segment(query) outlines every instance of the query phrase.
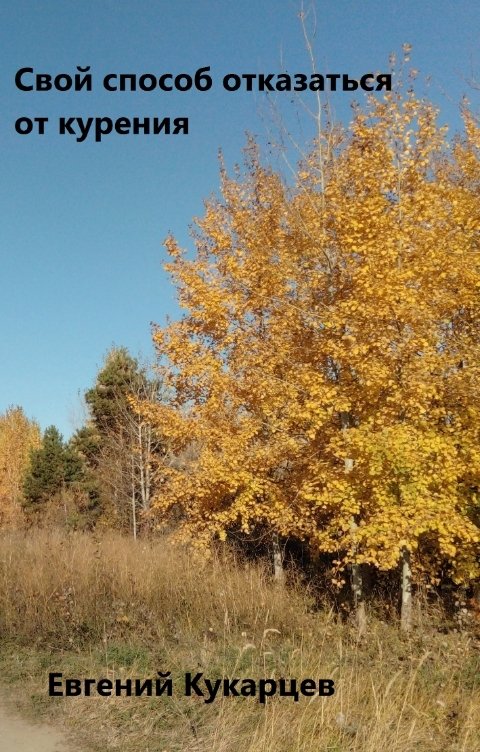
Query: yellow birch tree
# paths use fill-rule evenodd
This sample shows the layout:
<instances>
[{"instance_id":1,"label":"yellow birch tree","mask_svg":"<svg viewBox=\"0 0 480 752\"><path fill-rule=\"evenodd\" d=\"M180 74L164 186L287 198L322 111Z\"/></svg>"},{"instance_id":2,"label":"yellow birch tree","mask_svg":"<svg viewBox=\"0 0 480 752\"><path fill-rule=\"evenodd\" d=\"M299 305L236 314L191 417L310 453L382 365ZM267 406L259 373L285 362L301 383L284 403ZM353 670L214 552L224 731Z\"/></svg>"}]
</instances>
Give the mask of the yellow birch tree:
<instances>
[{"instance_id":1,"label":"yellow birch tree","mask_svg":"<svg viewBox=\"0 0 480 752\"><path fill-rule=\"evenodd\" d=\"M31 450L40 446L41 440L39 427L35 422L28 419L20 407L10 407L0 418L0 529L22 525L23 517L21 503L23 496L23 479L29 464Z\"/></svg>"},{"instance_id":2,"label":"yellow birch tree","mask_svg":"<svg viewBox=\"0 0 480 752\"><path fill-rule=\"evenodd\" d=\"M161 489L153 505L160 518L171 510L181 510L183 523L179 533L207 551L209 542L237 525L247 532L260 521L278 534L307 540L315 550L335 555L339 571L365 563L384 570L403 567L404 624L408 629L412 568L449 562L453 578L466 582L477 576L478 530L472 510L479 467L477 406L479 402L478 358L479 230L477 129L467 116L466 138L452 150L432 104L397 90L357 111L349 127L320 136L307 159L298 167L296 187L287 189L278 175L262 166L254 143L248 146L245 172L230 177L221 170L221 198L209 200L195 235L196 253L192 260L169 238L170 269L185 313L181 320L155 330L154 339L171 396L170 405L145 403L139 407L167 436L173 458L189 452L190 461L163 463Z\"/></svg>"}]
</instances>

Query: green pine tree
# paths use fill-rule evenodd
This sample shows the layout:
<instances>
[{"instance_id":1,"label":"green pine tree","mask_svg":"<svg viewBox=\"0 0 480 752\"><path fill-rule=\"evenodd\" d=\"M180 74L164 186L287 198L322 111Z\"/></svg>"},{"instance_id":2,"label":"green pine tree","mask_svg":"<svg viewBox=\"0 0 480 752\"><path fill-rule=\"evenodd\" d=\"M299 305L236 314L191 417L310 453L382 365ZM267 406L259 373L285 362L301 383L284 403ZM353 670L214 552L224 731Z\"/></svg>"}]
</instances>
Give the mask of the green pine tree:
<instances>
[{"instance_id":1,"label":"green pine tree","mask_svg":"<svg viewBox=\"0 0 480 752\"><path fill-rule=\"evenodd\" d=\"M132 357L125 347L111 349L105 358L105 362L97 376L95 385L85 393L85 400L90 409L94 425L101 434L117 428L125 422L125 413L132 412L128 402L128 397L132 392L136 392L146 378L142 372L136 359Z\"/></svg>"},{"instance_id":2,"label":"green pine tree","mask_svg":"<svg viewBox=\"0 0 480 752\"><path fill-rule=\"evenodd\" d=\"M32 452L30 466L24 481L24 494L26 506L32 506L46 501L52 498L64 487L70 486L74 483L80 483L83 477L83 469L81 459L71 446L64 444L63 437L55 426L49 426L44 433L41 446Z\"/></svg>"}]
</instances>

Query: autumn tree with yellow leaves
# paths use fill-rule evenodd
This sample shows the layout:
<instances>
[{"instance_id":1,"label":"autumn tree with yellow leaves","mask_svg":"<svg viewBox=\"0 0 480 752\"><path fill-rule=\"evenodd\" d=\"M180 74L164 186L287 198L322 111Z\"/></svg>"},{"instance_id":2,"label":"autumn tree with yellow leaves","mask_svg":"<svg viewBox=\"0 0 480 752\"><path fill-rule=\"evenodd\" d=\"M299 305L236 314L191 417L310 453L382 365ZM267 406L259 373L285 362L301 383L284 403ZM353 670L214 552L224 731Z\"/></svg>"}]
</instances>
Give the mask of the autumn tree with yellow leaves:
<instances>
[{"instance_id":1,"label":"autumn tree with yellow leaves","mask_svg":"<svg viewBox=\"0 0 480 752\"><path fill-rule=\"evenodd\" d=\"M168 238L169 268L185 313L181 319L153 332L162 373L171 395L167 405L145 402L138 407L167 437L172 459L189 454L188 462L162 461L160 490L152 507L160 520L174 509L182 521L177 534L206 552L215 536L223 540L234 526L247 532L260 522L276 535L306 540L313 550L333 556L340 583L348 567L353 573L357 601L362 603L361 565L402 572L402 625L410 627L412 577L425 573L434 582L441 567L448 567L454 581L468 583L478 578L479 527L478 520L480 394L479 389L479 129L472 115L465 113L465 135L452 145L431 104L399 89L356 110L349 127L320 132L308 157L298 166L295 186L286 186L279 175L262 165L254 142L247 145L245 169L230 176L221 168L221 198L208 200L195 234L196 251L193 260Z\"/></svg>"},{"instance_id":2,"label":"autumn tree with yellow leaves","mask_svg":"<svg viewBox=\"0 0 480 752\"><path fill-rule=\"evenodd\" d=\"M23 480L29 464L32 449L38 448L41 442L39 426L35 422L28 419L20 407L10 407L4 414L0 415L0 529L13 527L21 525L23 520L22 504L23 496Z\"/></svg>"}]
</instances>

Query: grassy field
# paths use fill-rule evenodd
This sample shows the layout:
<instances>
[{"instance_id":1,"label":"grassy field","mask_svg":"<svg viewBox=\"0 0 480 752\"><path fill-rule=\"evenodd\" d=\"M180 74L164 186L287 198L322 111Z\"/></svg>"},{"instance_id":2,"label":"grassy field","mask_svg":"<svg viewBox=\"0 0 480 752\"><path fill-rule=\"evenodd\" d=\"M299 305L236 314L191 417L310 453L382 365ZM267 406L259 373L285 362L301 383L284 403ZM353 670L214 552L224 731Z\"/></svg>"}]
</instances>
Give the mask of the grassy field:
<instances>
[{"instance_id":1,"label":"grassy field","mask_svg":"<svg viewBox=\"0 0 480 752\"><path fill-rule=\"evenodd\" d=\"M442 614L416 609L416 627L410 637L401 636L396 625L371 615L368 635L359 642L351 624L340 623L330 608L319 609L306 586L292 581L286 589L275 587L265 566L237 561L231 556L220 557L205 566L161 540L137 543L122 537L39 532L27 534L5 534L0 539L0 661L3 690L15 697L25 713L34 713L68 728L93 750L164 752L353 752L474 752L480 749L480 644L473 630L460 632L442 622ZM334 697L271 698L262 706L255 697L222 697L207 705L201 697L184 697L184 674L200 672L212 679L223 677L335 679ZM48 672L79 678L154 678L158 671L171 671L174 686L173 697L48 697Z\"/></svg>"}]
</instances>

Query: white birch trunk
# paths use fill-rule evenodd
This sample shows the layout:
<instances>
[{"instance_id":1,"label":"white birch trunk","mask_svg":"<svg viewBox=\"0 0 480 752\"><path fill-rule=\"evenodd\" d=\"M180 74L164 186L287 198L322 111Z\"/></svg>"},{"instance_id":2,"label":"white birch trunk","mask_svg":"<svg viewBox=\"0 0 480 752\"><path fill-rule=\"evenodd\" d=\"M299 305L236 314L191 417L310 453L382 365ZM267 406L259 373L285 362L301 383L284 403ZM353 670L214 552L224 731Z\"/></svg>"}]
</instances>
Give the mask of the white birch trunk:
<instances>
[{"instance_id":1,"label":"white birch trunk","mask_svg":"<svg viewBox=\"0 0 480 752\"><path fill-rule=\"evenodd\" d=\"M144 454L143 441L142 428L142 424L139 422L137 432L138 445L139 477L140 488L142 508L145 509L146 507L146 492L145 475Z\"/></svg>"},{"instance_id":2,"label":"white birch trunk","mask_svg":"<svg viewBox=\"0 0 480 752\"><path fill-rule=\"evenodd\" d=\"M151 447L152 443L152 431L150 426L147 426L147 440L145 458L145 508L147 511L150 507L151 485L151 459L152 451Z\"/></svg>"},{"instance_id":3,"label":"white birch trunk","mask_svg":"<svg viewBox=\"0 0 480 752\"><path fill-rule=\"evenodd\" d=\"M352 565L352 586L353 598L356 620L359 636L363 636L366 632L367 628L367 622L365 598L364 594L363 579L361 565L354 563ZM356 532L357 524L352 516L351 525L352 532Z\"/></svg>"},{"instance_id":4,"label":"white birch trunk","mask_svg":"<svg viewBox=\"0 0 480 752\"><path fill-rule=\"evenodd\" d=\"M366 631L367 625L366 611L364 594L362 573L360 565L354 562L351 566L351 583L357 628L360 636L364 635ZM348 413L342 411L341 416L341 421L342 431L348 430L350 423L350 417ZM345 458L344 467L346 475L353 471L354 462L352 458ZM357 524L353 515L350 521L350 529L352 534L352 538L355 538L355 532L357 528Z\"/></svg>"},{"instance_id":5,"label":"white birch trunk","mask_svg":"<svg viewBox=\"0 0 480 752\"><path fill-rule=\"evenodd\" d=\"M278 585L283 586L285 581L285 575L283 565L283 559L278 534L274 532L272 539L273 558L274 572L274 580Z\"/></svg>"},{"instance_id":6,"label":"white birch trunk","mask_svg":"<svg viewBox=\"0 0 480 752\"><path fill-rule=\"evenodd\" d=\"M133 537L136 542L137 536L137 527L136 510L135 487L135 472L134 463L132 457L132 476L131 493L132 515L132 521Z\"/></svg>"},{"instance_id":7,"label":"white birch trunk","mask_svg":"<svg viewBox=\"0 0 480 752\"><path fill-rule=\"evenodd\" d=\"M401 630L408 633L411 629L412 623L412 585L411 562L410 552L404 548L401 555Z\"/></svg>"}]
</instances>

